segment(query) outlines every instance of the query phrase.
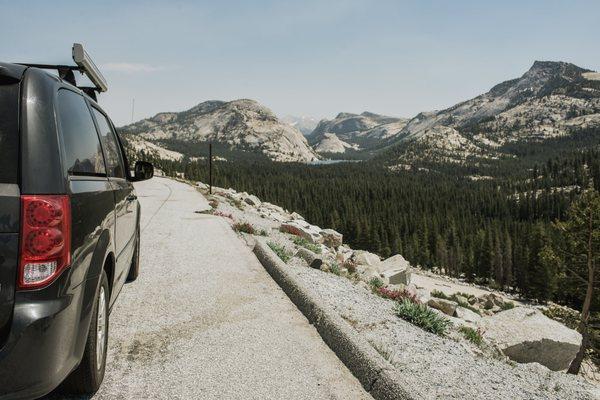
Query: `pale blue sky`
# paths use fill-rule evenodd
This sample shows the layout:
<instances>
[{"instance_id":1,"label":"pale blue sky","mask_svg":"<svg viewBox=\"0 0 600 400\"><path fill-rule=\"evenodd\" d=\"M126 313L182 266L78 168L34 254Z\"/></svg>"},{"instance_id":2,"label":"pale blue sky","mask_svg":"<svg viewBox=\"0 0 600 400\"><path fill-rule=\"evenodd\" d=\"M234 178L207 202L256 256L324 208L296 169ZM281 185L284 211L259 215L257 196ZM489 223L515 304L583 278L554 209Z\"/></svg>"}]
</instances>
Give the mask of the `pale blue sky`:
<instances>
[{"instance_id":1,"label":"pale blue sky","mask_svg":"<svg viewBox=\"0 0 600 400\"><path fill-rule=\"evenodd\" d=\"M109 92L100 96L100 101L118 125L130 122L132 97L136 102L135 119L151 116L160 111L180 111L208 99L254 98L280 115L286 114L331 117L341 111L356 112L368 111L410 117L419 112L446 107L486 91L498 82L519 76L536 60L562 60L595 70L600 70L600 1L458 1L325 1L103 1L0 1L0 61L65 63L70 61L70 47L73 42L82 42L102 69L109 83Z\"/></svg>"}]
</instances>

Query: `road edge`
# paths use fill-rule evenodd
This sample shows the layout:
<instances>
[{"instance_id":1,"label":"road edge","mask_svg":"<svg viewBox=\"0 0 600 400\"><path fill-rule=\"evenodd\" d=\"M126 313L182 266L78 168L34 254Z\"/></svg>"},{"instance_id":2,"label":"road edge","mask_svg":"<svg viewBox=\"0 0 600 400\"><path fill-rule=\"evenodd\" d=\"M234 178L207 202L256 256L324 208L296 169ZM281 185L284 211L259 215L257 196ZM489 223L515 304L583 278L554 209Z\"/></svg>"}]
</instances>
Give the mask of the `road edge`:
<instances>
[{"instance_id":1,"label":"road edge","mask_svg":"<svg viewBox=\"0 0 600 400\"><path fill-rule=\"evenodd\" d=\"M415 400L423 397L418 395L418 390L406 383L399 373L364 339L330 307L323 302L314 292L289 271L289 267L271 250L264 240L257 239L253 251L258 259L270 275L308 320L317 330L324 341L360 382L364 388L368 392L377 400Z\"/></svg>"}]
</instances>

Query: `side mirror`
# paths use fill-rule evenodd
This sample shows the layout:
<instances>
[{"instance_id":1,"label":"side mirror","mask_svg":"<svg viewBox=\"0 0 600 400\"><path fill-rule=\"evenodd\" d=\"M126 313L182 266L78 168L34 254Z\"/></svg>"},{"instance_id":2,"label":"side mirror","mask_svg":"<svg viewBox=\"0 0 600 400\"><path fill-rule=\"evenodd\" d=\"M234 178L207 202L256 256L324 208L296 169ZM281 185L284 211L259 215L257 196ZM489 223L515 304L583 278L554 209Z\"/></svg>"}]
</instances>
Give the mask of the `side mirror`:
<instances>
[{"instance_id":1,"label":"side mirror","mask_svg":"<svg viewBox=\"0 0 600 400\"><path fill-rule=\"evenodd\" d=\"M153 165L151 163L143 161L136 161L134 169L134 174L133 181L140 181L147 180L153 177L154 171Z\"/></svg>"}]
</instances>

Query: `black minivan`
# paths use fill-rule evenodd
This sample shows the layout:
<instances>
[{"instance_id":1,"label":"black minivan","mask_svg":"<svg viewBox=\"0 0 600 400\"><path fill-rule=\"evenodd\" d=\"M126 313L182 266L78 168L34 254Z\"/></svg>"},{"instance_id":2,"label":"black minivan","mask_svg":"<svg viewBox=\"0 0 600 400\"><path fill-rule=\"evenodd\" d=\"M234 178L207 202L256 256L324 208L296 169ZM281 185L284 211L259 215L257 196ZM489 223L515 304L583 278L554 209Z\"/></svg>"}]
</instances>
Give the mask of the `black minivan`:
<instances>
[{"instance_id":1,"label":"black minivan","mask_svg":"<svg viewBox=\"0 0 600 400\"><path fill-rule=\"evenodd\" d=\"M119 138L111 121L85 89L76 88L73 81L47 72L40 68L0 62L0 399L28 399L43 396L59 386L72 393L90 394L98 389L103 379L106 360L109 313L124 283L135 280L139 274L140 208L132 182L151 178L154 170L149 163L137 162L132 175Z\"/></svg>"}]
</instances>

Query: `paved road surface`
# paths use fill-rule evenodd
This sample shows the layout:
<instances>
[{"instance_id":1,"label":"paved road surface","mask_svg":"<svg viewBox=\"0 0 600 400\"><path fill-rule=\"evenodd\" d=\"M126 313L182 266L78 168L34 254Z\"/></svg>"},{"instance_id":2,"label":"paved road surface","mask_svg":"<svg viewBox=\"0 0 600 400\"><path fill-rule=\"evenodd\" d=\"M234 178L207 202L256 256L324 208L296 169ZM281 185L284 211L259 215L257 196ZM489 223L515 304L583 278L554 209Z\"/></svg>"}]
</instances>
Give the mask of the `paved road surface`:
<instances>
[{"instance_id":1,"label":"paved road surface","mask_svg":"<svg viewBox=\"0 0 600 400\"><path fill-rule=\"evenodd\" d=\"M206 199L190 186L162 178L136 184L143 211L142 221L141 276L135 283L125 286L111 314L109 353L105 382L94 399L370 399L359 383L325 344L318 334L265 271L255 257L222 218L193 213L208 207Z\"/></svg>"}]
</instances>

